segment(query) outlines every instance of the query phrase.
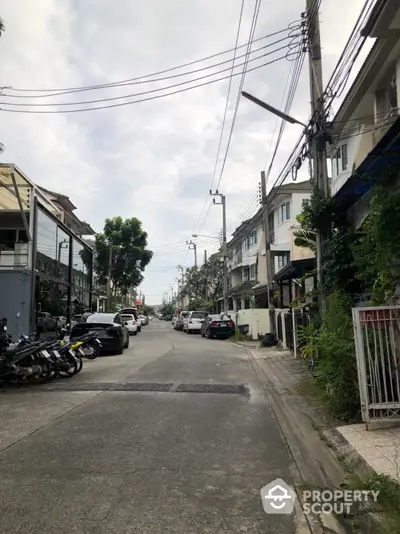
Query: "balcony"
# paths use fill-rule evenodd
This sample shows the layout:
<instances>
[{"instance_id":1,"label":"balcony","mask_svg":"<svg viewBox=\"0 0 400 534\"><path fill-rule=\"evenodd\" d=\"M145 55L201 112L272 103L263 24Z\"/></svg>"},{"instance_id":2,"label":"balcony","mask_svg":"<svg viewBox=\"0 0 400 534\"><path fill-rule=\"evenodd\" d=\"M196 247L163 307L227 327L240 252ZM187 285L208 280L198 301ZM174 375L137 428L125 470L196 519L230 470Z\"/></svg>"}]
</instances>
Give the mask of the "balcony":
<instances>
[{"instance_id":1,"label":"balcony","mask_svg":"<svg viewBox=\"0 0 400 534\"><path fill-rule=\"evenodd\" d=\"M29 245L26 243L16 243L14 250L3 247L0 248L0 269L20 269L28 266L28 255Z\"/></svg>"}]
</instances>

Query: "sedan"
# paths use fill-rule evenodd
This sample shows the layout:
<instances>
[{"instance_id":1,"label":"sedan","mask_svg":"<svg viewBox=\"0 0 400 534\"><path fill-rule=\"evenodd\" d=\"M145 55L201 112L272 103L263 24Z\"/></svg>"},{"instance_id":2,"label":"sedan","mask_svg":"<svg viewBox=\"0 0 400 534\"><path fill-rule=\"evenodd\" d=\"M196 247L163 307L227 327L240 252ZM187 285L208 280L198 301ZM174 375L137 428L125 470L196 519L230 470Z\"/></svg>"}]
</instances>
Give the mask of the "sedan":
<instances>
[{"instance_id":1,"label":"sedan","mask_svg":"<svg viewBox=\"0 0 400 534\"><path fill-rule=\"evenodd\" d=\"M201 329L201 333L202 337L212 338L213 337L226 339L231 336L235 333L235 324L228 315L222 314L217 314L213 315L209 315L205 318Z\"/></svg>"},{"instance_id":2,"label":"sedan","mask_svg":"<svg viewBox=\"0 0 400 534\"><path fill-rule=\"evenodd\" d=\"M86 322L77 323L73 328L71 332L71 337L78 337L88 333L98 332L98 338L102 345L102 350L105 352L115 352L118 354L122 354L124 349L129 347L129 331L125 321L123 321L119 313L92 313L86 320Z\"/></svg>"}]
</instances>

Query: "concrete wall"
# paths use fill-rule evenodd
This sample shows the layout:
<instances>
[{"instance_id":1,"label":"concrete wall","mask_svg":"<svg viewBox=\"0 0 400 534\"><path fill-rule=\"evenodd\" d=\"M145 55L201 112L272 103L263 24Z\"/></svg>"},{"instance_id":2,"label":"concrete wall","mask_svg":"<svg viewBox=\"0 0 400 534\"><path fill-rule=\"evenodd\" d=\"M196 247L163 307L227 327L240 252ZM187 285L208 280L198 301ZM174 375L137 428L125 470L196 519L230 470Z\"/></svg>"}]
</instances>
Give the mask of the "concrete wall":
<instances>
[{"instance_id":1,"label":"concrete wall","mask_svg":"<svg viewBox=\"0 0 400 534\"><path fill-rule=\"evenodd\" d=\"M23 333L29 333L30 329L31 286L31 273L25 273L22 271L10 271L0 270L0 318L7 318L8 322L8 331L13 336L19 336Z\"/></svg>"},{"instance_id":2,"label":"concrete wall","mask_svg":"<svg viewBox=\"0 0 400 534\"><path fill-rule=\"evenodd\" d=\"M254 309L239 310L236 314L236 324L237 326L249 324L249 335L252 339L257 340L260 335L265 335L266 333L270 333L270 324L269 309L258 309L254 308Z\"/></svg>"}]
</instances>

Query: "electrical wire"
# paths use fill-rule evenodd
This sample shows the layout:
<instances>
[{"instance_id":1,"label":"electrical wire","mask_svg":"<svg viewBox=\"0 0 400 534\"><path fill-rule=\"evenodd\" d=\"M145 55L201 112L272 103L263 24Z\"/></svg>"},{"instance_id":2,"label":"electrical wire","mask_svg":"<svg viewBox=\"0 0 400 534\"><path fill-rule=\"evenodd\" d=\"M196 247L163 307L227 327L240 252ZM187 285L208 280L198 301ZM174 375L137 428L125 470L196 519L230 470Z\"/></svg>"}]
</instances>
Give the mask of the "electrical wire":
<instances>
[{"instance_id":1,"label":"electrical wire","mask_svg":"<svg viewBox=\"0 0 400 534\"><path fill-rule=\"evenodd\" d=\"M230 130L227 144L223 161L218 182L216 188L217 190L221 182L227 159L229 151L231 141L236 121L239 105L241 98L241 92L243 87L246 74L248 71L249 56L251 51L251 42L254 36L255 31L257 23L261 4L261 0L256 0L253 15L250 31L247 50L247 61L244 62L243 67L242 75L240 80L236 103Z\"/></svg>"},{"instance_id":2,"label":"electrical wire","mask_svg":"<svg viewBox=\"0 0 400 534\"><path fill-rule=\"evenodd\" d=\"M11 86L6 86L2 88L16 92L28 92L57 93L49 96L55 96L72 93L93 90L130 85L134 82L163 74L191 66L232 52L237 49L238 50L247 47L249 43L247 42L242 45L195 60L186 63L149 74L136 77L116 82L111 82L103 84L67 88L37 89L15 88ZM285 28L281 30L260 37L253 40L252 44L285 32L289 30L292 31L299 28L300 21L294 21ZM16 98L33 98L33 96L9 95ZM44 97L48 95L40 95Z\"/></svg>"},{"instance_id":3,"label":"electrical wire","mask_svg":"<svg viewBox=\"0 0 400 534\"><path fill-rule=\"evenodd\" d=\"M232 65L231 76L229 80L228 88L224 112L221 129L217 151L211 183L210 190L212 190L215 178L221 147L225 126L228 107L232 84L233 77L232 76L234 70L238 45L243 14L244 4L244 0L242 0L235 42L234 55ZM209 197L207 194L205 202L195 226L195 230L199 222L206 207ZM211 207L211 200L210 205L208 212L210 211Z\"/></svg>"},{"instance_id":4,"label":"electrical wire","mask_svg":"<svg viewBox=\"0 0 400 534\"><path fill-rule=\"evenodd\" d=\"M76 113L100 110L109 109L150 101L181 93L202 87L225 80L230 78L230 75L228 75L209 81L198 84L192 87L188 87L164 94L126 102L121 102L119 103L80 109L54 110L24 110L18 109L0 108L1 111L8 113L39 114L61 114ZM247 72L251 72L285 59L286 54L275 59L257 66L247 69ZM153 91L143 92L146 94L161 90L162 89L152 90ZM266 54L270 55L280 50L278 49ZM242 74L239 72L232 75L234 77ZM189 82L182 82L175 85L182 85Z\"/></svg>"}]
</instances>

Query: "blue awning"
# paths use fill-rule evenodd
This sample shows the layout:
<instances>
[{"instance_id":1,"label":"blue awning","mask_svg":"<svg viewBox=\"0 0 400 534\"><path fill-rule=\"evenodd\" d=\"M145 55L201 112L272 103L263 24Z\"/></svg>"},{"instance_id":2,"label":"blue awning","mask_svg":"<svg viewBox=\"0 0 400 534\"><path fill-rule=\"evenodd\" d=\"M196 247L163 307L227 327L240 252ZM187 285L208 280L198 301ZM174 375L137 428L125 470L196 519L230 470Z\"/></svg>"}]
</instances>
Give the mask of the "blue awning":
<instances>
[{"instance_id":1,"label":"blue awning","mask_svg":"<svg viewBox=\"0 0 400 534\"><path fill-rule=\"evenodd\" d=\"M379 177L381 171L386 167L400 166L400 118L397 118L393 124L379 142L367 156L361 164L339 190L332 199L331 203L346 210L370 190Z\"/></svg>"}]
</instances>

